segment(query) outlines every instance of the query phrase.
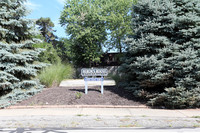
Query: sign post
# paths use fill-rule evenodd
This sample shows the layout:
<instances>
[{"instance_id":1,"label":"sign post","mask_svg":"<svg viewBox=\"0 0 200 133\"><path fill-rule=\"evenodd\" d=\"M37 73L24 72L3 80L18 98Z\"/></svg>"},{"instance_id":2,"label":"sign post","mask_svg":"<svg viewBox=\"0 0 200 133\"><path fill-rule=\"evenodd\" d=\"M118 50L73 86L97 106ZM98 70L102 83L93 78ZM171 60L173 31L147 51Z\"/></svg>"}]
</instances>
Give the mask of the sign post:
<instances>
[{"instance_id":1,"label":"sign post","mask_svg":"<svg viewBox=\"0 0 200 133\"><path fill-rule=\"evenodd\" d=\"M86 79L88 78L86 76L85 78L85 94L89 93L88 92L88 83Z\"/></svg>"},{"instance_id":2,"label":"sign post","mask_svg":"<svg viewBox=\"0 0 200 133\"><path fill-rule=\"evenodd\" d=\"M102 95L104 90L103 85L103 79L104 79L102 75L101 79L102 77L101 84L101 93Z\"/></svg>"},{"instance_id":3,"label":"sign post","mask_svg":"<svg viewBox=\"0 0 200 133\"><path fill-rule=\"evenodd\" d=\"M82 70L81 68L81 74L84 78L85 84L85 94L89 93L88 92L88 81L101 81L101 94L103 94L104 88L103 86L104 76L107 76L108 75L108 71L107 69L95 68L90 68L92 69L87 68L83 68ZM93 78L88 78L88 77L92 77ZM102 78L97 78L97 77L101 77Z\"/></svg>"}]
</instances>

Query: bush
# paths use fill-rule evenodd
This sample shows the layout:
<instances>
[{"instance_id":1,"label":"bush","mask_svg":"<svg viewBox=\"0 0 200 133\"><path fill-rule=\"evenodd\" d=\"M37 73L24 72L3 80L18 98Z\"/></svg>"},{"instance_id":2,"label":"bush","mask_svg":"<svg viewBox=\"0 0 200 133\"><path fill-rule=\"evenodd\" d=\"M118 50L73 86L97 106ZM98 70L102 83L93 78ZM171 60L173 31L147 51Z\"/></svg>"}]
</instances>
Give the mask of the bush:
<instances>
[{"instance_id":1,"label":"bush","mask_svg":"<svg viewBox=\"0 0 200 133\"><path fill-rule=\"evenodd\" d=\"M114 80L117 87L119 87L120 83L122 80L122 76L118 73L114 74L110 74L107 76Z\"/></svg>"},{"instance_id":2,"label":"bush","mask_svg":"<svg viewBox=\"0 0 200 133\"><path fill-rule=\"evenodd\" d=\"M184 89L186 88L179 87L175 88L171 87L173 88L166 88L165 91L167 91L160 94L156 97L152 99L151 100L148 104L152 105L153 106L165 106L167 108L173 108L171 109L178 108L188 108L199 107L200 105L200 89L198 88L197 88L193 90L189 90L191 91Z\"/></svg>"},{"instance_id":3,"label":"bush","mask_svg":"<svg viewBox=\"0 0 200 133\"><path fill-rule=\"evenodd\" d=\"M74 70L71 65L67 64L63 64L59 63L58 64L54 64L48 67L41 71L41 72L38 77L39 78L41 83L45 85L47 87L58 86L63 79L67 79L72 78L73 74L74 74Z\"/></svg>"}]
</instances>

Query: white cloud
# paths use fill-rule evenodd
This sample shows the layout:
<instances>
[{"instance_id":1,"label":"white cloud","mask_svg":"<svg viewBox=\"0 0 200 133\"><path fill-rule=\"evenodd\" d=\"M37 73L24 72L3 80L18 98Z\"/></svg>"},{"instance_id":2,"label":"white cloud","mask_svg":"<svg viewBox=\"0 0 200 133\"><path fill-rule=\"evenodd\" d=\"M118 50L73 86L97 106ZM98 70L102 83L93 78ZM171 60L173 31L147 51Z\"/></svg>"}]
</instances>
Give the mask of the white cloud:
<instances>
[{"instance_id":1,"label":"white cloud","mask_svg":"<svg viewBox=\"0 0 200 133\"><path fill-rule=\"evenodd\" d=\"M62 5L64 5L66 0L57 0L57 2L58 2Z\"/></svg>"},{"instance_id":2,"label":"white cloud","mask_svg":"<svg viewBox=\"0 0 200 133\"><path fill-rule=\"evenodd\" d=\"M40 6L41 8L41 5L34 3L29 0L28 0L24 3L26 7L32 10L35 10L39 8Z\"/></svg>"}]
</instances>

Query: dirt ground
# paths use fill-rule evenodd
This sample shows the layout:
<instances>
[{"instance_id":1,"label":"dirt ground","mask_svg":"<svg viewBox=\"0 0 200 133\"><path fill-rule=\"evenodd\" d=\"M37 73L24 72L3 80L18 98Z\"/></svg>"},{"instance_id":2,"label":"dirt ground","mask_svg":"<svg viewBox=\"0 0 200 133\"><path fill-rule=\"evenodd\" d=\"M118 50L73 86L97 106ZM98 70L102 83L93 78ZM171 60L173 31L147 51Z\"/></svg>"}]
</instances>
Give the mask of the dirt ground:
<instances>
[{"instance_id":1,"label":"dirt ground","mask_svg":"<svg viewBox=\"0 0 200 133\"><path fill-rule=\"evenodd\" d=\"M141 103L136 101L130 93L125 92L121 89L114 86L110 86L104 87L104 94L102 95L100 90L100 86L89 87L87 96L84 92L84 87L58 87L48 88L44 89L41 93L39 93L32 97L17 104L16 105L16 106L20 106L25 105L25 106L44 105L130 105L132 106L145 105Z\"/></svg>"}]
</instances>

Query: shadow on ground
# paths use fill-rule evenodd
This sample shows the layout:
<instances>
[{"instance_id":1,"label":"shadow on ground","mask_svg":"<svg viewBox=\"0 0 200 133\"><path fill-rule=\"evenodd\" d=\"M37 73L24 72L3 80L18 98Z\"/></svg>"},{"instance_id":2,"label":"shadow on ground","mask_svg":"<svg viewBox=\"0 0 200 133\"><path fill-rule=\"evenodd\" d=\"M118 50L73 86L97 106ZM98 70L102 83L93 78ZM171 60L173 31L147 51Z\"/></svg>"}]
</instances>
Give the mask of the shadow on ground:
<instances>
[{"instance_id":1,"label":"shadow on ground","mask_svg":"<svg viewBox=\"0 0 200 133\"><path fill-rule=\"evenodd\" d=\"M104 93L109 92L113 93L124 99L130 100L141 103L142 104L146 104L146 102L141 100L142 99L135 98L131 92L126 91L122 88L119 88L115 86L104 86ZM96 92L101 93L100 86L89 86L88 91L88 93L91 93ZM78 92L85 93L85 91L84 87L78 87L73 89L68 89L73 92Z\"/></svg>"},{"instance_id":2,"label":"shadow on ground","mask_svg":"<svg viewBox=\"0 0 200 133\"><path fill-rule=\"evenodd\" d=\"M47 105L128 105L133 106L144 105L144 102L139 101L135 98L134 98L132 94L123 90L122 88L118 88L115 86L104 86L104 94L101 94L101 87L99 86L89 86L88 90L88 94L85 94L85 90L84 86L80 87L81 86L77 87L75 86L73 87L58 87L48 88L44 89L41 93L37 94L34 96L17 104L17 106L24 106Z\"/></svg>"}]
</instances>

